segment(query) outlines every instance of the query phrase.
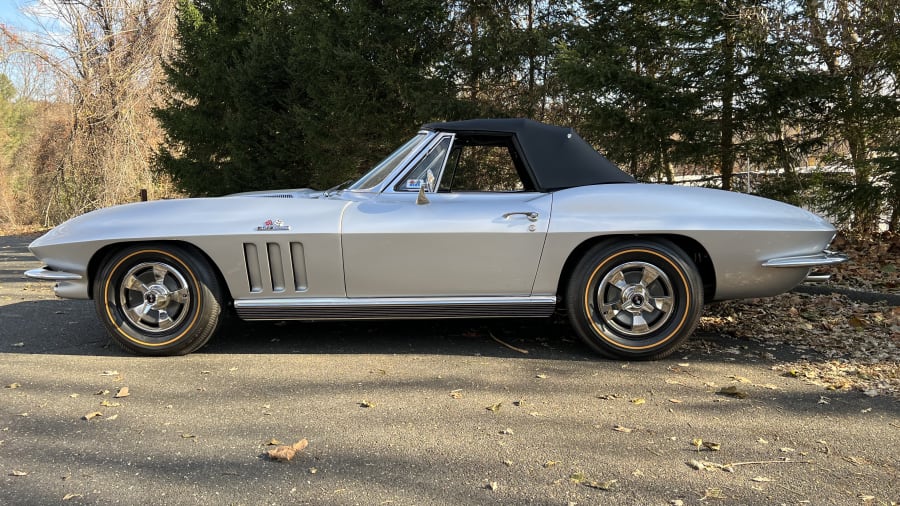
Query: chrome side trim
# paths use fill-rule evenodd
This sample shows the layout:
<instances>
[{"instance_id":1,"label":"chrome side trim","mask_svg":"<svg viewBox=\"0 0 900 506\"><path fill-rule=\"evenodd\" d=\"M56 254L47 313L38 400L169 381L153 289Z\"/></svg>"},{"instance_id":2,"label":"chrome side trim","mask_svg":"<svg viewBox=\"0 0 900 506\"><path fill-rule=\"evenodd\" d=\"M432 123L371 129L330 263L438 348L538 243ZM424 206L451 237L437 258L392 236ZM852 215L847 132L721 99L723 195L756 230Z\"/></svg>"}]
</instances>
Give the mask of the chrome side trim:
<instances>
[{"instance_id":1,"label":"chrome side trim","mask_svg":"<svg viewBox=\"0 0 900 506\"><path fill-rule=\"evenodd\" d=\"M762 267L788 268L809 267L839 264L847 261L849 257L826 250L819 254L776 258L768 260L762 263Z\"/></svg>"},{"instance_id":2,"label":"chrome side trim","mask_svg":"<svg viewBox=\"0 0 900 506\"><path fill-rule=\"evenodd\" d=\"M320 298L237 300L233 304L239 317L246 320L320 320L463 318L518 317L549 317L556 309L556 296L533 296L529 297L445 297L411 298Z\"/></svg>"},{"instance_id":3,"label":"chrome side trim","mask_svg":"<svg viewBox=\"0 0 900 506\"><path fill-rule=\"evenodd\" d=\"M24 275L29 278L50 281L74 281L83 279L81 275L77 274L54 270L47 268L40 268L26 271Z\"/></svg>"}]
</instances>

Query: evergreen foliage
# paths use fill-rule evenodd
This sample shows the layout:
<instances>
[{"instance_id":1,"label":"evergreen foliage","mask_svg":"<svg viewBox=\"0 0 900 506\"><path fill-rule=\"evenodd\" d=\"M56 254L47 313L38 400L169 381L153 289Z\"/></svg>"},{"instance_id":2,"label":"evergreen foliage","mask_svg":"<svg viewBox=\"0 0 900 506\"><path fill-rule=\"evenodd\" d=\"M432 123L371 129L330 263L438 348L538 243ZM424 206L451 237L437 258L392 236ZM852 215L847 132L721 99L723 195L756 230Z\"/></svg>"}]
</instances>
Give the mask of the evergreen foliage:
<instances>
[{"instance_id":1,"label":"evergreen foliage","mask_svg":"<svg viewBox=\"0 0 900 506\"><path fill-rule=\"evenodd\" d=\"M748 179L733 180L737 171L778 171L757 188L784 200L816 207L832 202L831 216L850 220L859 229L870 227L880 213L896 216L898 207L896 167L900 109L898 94L900 0L645 0L490 0L179 0L178 49L166 67L173 94L167 106L156 112L169 137L157 157L159 167L190 195L211 195L275 187L328 187L360 174L426 121L512 115L571 125L637 178L672 181L678 172L718 174L723 188L751 189ZM829 177L828 200L809 190L816 181L796 170L810 164L852 168L853 178Z\"/></svg>"}]
</instances>

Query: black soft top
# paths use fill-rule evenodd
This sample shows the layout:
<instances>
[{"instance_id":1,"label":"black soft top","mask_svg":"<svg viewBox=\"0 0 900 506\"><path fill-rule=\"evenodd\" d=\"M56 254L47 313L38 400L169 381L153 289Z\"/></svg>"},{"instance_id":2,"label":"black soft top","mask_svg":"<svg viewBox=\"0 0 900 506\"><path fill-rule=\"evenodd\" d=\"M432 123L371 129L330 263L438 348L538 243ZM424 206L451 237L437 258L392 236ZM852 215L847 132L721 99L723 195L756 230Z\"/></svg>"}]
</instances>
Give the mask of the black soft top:
<instances>
[{"instance_id":1,"label":"black soft top","mask_svg":"<svg viewBox=\"0 0 900 506\"><path fill-rule=\"evenodd\" d=\"M422 128L435 131L474 135L511 135L515 137L521 153L534 178L538 191L550 191L587 185L617 183L636 183L635 179L617 167L585 141L571 128L550 125L527 119L475 119L460 121L425 124Z\"/></svg>"}]
</instances>

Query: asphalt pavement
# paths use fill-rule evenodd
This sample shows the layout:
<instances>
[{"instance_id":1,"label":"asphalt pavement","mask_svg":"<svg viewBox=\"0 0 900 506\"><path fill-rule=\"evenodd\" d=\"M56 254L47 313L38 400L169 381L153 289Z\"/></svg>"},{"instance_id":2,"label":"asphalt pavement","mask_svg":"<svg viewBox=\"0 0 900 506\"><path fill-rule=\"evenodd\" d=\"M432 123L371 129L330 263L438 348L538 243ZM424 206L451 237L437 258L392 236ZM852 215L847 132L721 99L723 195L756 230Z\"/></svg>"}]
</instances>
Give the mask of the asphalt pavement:
<instances>
[{"instance_id":1,"label":"asphalt pavement","mask_svg":"<svg viewBox=\"0 0 900 506\"><path fill-rule=\"evenodd\" d=\"M26 250L29 236L0 237L0 504L327 504L342 505L581 504L889 504L900 499L900 406L896 400L826 390L771 370L779 360L801 356L805 351L765 346L718 335L697 335L673 358L657 362L620 362L598 359L580 344L564 323L552 320L426 321L339 323L244 323L234 319L205 349L186 357L148 358L128 355L112 344L94 315L93 302L56 300L48 284L26 280L21 272L39 265ZM289 462L268 458L269 449L303 439L310 443Z\"/></svg>"}]
</instances>

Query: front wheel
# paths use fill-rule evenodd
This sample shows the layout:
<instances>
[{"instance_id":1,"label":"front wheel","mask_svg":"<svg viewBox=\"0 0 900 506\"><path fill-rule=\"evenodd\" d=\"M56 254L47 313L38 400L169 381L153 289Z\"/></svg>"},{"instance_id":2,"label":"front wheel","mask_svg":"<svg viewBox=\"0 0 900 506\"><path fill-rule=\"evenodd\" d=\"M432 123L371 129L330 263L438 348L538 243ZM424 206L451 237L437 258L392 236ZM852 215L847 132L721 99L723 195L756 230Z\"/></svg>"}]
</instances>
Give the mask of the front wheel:
<instances>
[{"instance_id":1,"label":"front wheel","mask_svg":"<svg viewBox=\"0 0 900 506\"><path fill-rule=\"evenodd\" d=\"M183 355L199 349L212 337L218 325L223 301L222 292L217 278L206 260L194 251L174 245L137 245L115 252L104 262L95 281L94 290L95 307L101 320L116 343L126 351L144 355Z\"/></svg>"},{"instance_id":2,"label":"front wheel","mask_svg":"<svg viewBox=\"0 0 900 506\"><path fill-rule=\"evenodd\" d=\"M600 354L612 358L638 360L655 360L668 356L693 332L700 318L703 302L702 281L693 263L680 248L665 240L634 240L620 243L603 243L592 248L578 263L572 274L566 294L566 304L571 324L585 343Z\"/></svg>"}]
</instances>

